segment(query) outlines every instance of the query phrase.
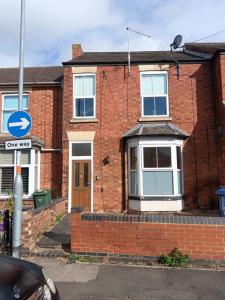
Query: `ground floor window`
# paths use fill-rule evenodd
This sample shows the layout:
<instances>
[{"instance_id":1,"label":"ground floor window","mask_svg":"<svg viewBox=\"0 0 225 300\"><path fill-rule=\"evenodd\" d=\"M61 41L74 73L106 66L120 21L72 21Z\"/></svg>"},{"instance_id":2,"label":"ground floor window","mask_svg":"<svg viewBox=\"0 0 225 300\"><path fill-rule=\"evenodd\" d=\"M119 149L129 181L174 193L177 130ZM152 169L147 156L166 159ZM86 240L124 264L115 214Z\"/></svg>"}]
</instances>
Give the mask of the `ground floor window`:
<instances>
[{"instance_id":1,"label":"ground floor window","mask_svg":"<svg viewBox=\"0 0 225 300\"><path fill-rule=\"evenodd\" d=\"M160 141L156 145L156 141L133 141L128 144L128 149L129 163L128 167L129 171L129 194L137 196L172 196L181 195L183 192L182 149L182 145L181 141Z\"/></svg>"},{"instance_id":2,"label":"ground floor window","mask_svg":"<svg viewBox=\"0 0 225 300\"><path fill-rule=\"evenodd\" d=\"M33 149L31 150L22 150L21 155L21 174L23 182L23 190L25 195L31 195L35 190L39 188L39 164L40 166L39 157L39 152ZM11 194L13 191L13 187L14 179L16 175L16 151L10 151L0 150L0 195L3 196Z\"/></svg>"}]
</instances>

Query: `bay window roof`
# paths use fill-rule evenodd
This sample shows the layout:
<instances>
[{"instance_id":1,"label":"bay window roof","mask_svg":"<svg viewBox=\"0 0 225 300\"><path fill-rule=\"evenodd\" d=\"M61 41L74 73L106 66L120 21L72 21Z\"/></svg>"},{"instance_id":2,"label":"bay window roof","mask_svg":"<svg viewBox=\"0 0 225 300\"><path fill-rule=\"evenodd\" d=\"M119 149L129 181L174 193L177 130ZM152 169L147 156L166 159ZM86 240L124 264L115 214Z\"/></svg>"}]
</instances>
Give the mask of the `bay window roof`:
<instances>
[{"instance_id":1,"label":"bay window roof","mask_svg":"<svg viewBox=\"0 0 225 300\"><path fill-rule=\"evenodd\" d=\"M125 135L122 137L127 138L138 136L151 136L160 137L167 136L174 137L180 139L186 139L188 136L188 134L182 130L174 126L173 124L169 123L152 123L150 124L139 124L133 128L129 129L125 134Z\"/></svg>"}]
</instances>

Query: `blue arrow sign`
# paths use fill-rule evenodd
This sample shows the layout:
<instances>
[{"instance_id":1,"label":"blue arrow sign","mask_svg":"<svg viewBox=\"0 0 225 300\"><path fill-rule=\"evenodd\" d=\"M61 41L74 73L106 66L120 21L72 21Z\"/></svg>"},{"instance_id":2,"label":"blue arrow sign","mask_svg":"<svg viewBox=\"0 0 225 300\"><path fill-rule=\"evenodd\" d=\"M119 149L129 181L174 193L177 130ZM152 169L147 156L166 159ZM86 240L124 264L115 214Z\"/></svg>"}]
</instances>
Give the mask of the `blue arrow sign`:
<instances>
[{"instance_id":1,"label":"blue arrow sign","mask_svg":"<svg viewBox=\"0 0 225 300\"><path fill-rule=\"evenodd\" d=\"M9 118L7 124L7 128L10 134L15 137L19 138L25 136L30 130L32 126L32 120L30 116L27 112L23 111L17 111L13 113L12 113Z\"/></svg>"}]
</instances>

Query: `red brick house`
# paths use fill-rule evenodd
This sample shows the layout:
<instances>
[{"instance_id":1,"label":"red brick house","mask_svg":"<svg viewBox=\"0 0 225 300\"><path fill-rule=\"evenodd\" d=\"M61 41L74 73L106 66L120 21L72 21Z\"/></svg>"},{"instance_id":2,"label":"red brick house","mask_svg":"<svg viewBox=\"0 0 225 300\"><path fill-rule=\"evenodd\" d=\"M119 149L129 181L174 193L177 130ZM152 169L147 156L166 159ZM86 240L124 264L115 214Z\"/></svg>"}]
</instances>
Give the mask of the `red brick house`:
<instances>
[{"instance_id":1,"label":"red brick house","mask_svg":"<svg viewBox=\"0 0 225 300\"><path fill-rule=\"evenodd\" d=\"M22 176L24 188L24 204L29 206L34 190L42 188L51 188L54 197L61 196L62 152L62 142L61 138L62 132L62 86L61 86L63 71L62 67L41 67L39 68L25 68L24 100L23 105L24 110L28 111L32 117L33 121L33 126L29 137L31 137L33 146L31 150L22 151ZM10 139L6 126L8 117L13 111L17 110L18 102L18 69L10 68L0 69L0 101L1 113L0 117L1 121L0 148L0 208L4 205L4 201L9 193L11 193L13 185L13 180L15 175L16 151L4 151L4 141Z\"/></svg>"},{"instance_id":2,"label":"red brick house","mask_svg":"<svg viewBox=\"0 0 225 300\"><path fill-rule=\"evenodd\" d=\"M125 210L132 211L179 211L184 208L209 207L216 203L215 190L217 186L225 184L224 138L225 60L225 44L186 44L183 51L177 51L172 54L168 51L135 52L131 53L131 68L129 73L126 52L83 52L79 45L73 45L73 59L63 63L63 67L27 68L25 72L24 109L29 110L33 120L32 136L34 148L30 153L24 153L23 180L29 186L28 199L36 188L51 188L55 197L63 195L68 201L68 211L75 207L83 207L85 211L121 212ZM13 154L4 153L3 142L7 137L4 123L10 111L14 109L16 89L18 78L16 69L0 69L0 101L2 109L1 124L2 157L0 161L2 191L7 189L13 178ZM2 197L6 196L1 192Z\"/></svg>"}]
</instances>

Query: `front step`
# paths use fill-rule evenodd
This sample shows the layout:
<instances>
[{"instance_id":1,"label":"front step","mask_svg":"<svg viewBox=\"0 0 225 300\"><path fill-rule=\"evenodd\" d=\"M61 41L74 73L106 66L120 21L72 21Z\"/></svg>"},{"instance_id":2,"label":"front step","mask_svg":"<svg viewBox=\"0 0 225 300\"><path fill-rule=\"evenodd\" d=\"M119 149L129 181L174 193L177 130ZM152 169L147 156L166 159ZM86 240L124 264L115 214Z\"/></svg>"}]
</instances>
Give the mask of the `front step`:
<instances>
[{"instance_id":1,"label":"front step","mask_svg":"<svg viewBox=\"0 0 225 300\"><path fill-rule=\"evenodd\" d=\"M70 220L69 215L68 215L64 217L60 223L55 225L49 232L44 232L40 239L36 242L37 247L42 249L46 249L48 251L49 249L56 250L70 251L70 247L71 243L70 238L71 237L70 230Z\"/></svg>"}]
</instances>

